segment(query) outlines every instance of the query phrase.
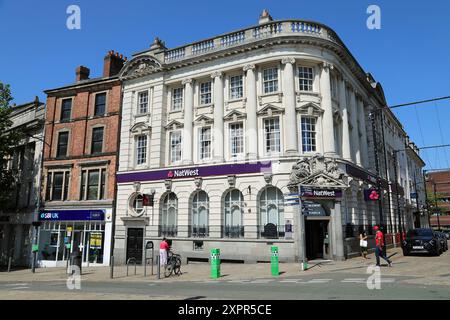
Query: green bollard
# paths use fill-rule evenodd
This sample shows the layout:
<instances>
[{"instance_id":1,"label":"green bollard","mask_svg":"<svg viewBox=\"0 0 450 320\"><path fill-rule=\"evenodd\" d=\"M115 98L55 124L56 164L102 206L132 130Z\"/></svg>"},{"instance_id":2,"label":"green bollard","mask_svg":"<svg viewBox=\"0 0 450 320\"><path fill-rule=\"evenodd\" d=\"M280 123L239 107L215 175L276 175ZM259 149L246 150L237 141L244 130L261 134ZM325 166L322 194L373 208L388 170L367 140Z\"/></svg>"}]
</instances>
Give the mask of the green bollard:
<instances>
[{"instance_id":1,"label":"green bollard","mask_svg":"<svg viewBox=\"0 0 450 320\"><path fill-rule=\"evenodd\" d=\"M214 279L220 278L220 250L218 249L211 249L211 257L210 261L211 265L211 278Z\"/></svg>"},{"instance_id":2,"label":"green bollard","mask_svg":"<svg viewBox=\"0 0 450 320\"><path fill-rule=\"evenodd\" d=\"M279 262L278 247L276 246L272 246L271 249L271 274L274 276L279 276Z\"/></svg>"}]
</instances>

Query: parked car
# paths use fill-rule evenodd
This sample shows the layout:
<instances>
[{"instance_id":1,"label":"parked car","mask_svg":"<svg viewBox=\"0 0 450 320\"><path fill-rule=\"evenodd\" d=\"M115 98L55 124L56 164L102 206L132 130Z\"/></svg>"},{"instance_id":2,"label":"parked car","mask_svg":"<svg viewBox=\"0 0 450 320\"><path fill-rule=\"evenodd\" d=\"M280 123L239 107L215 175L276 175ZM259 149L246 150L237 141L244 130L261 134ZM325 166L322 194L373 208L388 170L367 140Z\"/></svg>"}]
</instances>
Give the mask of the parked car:
<instances>
[{"instance_id":1,"label":"parked car","mask_svg":"<svg viewBox=\"0 0 450 320\"><path fill-rule=\"evenodd\" d=\"M436 232L438 237L439 237L441 245L442 251L444 252L448 250L448 246L447 239L446 235L442 232Z\"/></svg>"},{"instance_id":2,"label":"parked car","mask_svg":"<svg viewBox=\"0 0 450 320\"><path fill-rule=\"evenodd\" d=\"M450 241L450 230L446 230L442 233L444 233L448 241L449 239Z\"/></svg>"},{"instance_id":3,"label":"parked car","mask_svg":"<svg viewBox=\"0 0 450 320\"><path fill-rule=\"evenodd\" d=\"M441 244L442 242L439 236L432 229L428 228L418 228L407 231L406 238L403 242L403 255L406 256L410 255L412 253L426 253L437 256L441 254L443 250Z\"/></svg>"}]
</instances>

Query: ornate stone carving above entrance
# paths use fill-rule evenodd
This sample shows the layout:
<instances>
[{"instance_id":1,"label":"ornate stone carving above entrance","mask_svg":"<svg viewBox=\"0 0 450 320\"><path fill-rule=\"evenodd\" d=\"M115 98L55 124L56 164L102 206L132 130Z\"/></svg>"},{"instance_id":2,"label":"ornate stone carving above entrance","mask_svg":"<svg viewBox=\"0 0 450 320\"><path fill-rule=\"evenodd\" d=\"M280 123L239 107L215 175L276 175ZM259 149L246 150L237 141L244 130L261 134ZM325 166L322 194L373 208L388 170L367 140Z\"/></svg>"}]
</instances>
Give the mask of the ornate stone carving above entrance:
<instances>
[{"instance_id":1,"label":"ornate stone carving above entrance","mask_svg":"<svg viewBox=\"0 0 450 320\"><path fill-rule=\"evenodd\" d=\"M141 56L129 61L123 68L120 73L120 78L125 78L127 79L140 77L151 73L157 71L161 70L161 65L154 57L148 56Z\"/></svg>"},{"instance_id":2,"label":"ornate stone carving above entrance","mask_svg":"<svg viewBox=\"0 0 450 320\"><path fill-rule=\"evenodd\" d=\"M328 188L348 188L348 179L344 170L340 168L339 164L335 158L325 157L319 154L314 156L300 160L294 165L293 165L288 186L290 188L296 188L298 184L306 186L312 186Z\"/></svg>"}]
</instances>

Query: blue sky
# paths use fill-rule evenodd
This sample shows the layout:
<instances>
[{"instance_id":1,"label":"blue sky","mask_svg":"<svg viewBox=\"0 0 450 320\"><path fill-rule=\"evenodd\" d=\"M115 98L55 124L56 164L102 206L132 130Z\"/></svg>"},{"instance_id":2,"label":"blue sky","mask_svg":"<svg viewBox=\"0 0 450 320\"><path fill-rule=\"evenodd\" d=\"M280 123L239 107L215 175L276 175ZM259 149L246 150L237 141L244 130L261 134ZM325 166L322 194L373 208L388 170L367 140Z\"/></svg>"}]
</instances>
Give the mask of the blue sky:
<instances>
[{"instance_id":1,"label":"blue sky","mask_svg":"<svg viewBox=\"0 0 450 320\"><path fill-rule=\"evenodd\" d=\"M33 100L36 94L45 101L43 90L73 83L75 66L84 65L91 69L91 77L101 76L103 57L109 49L116 50L128 57L133 53L148 48L155 36L161 37L169 48L256 24L258 16L263 8L267 8L275 19L306 19L321 22L333 28L345 43L365 70L371 72L377 81L382 82L389 105L441 96L450 95L450 36L450 1L442 0L417 1L395 0L366 0L276 1L263 0L191 1L120 1L86 0L24 1L0 0L0 80L11 85L16 104ZM394 110L411 138L420 146L450 143L450 136L447 132L450 115L450 100ZM450 168L450 148L422 152L428 169ZM381 7L381 30L369 30L366 26L366 9L371 3ZM81 7L81 30L70 30L66 28L67 6L75 4Z\"/></svg>"}]
</instances>

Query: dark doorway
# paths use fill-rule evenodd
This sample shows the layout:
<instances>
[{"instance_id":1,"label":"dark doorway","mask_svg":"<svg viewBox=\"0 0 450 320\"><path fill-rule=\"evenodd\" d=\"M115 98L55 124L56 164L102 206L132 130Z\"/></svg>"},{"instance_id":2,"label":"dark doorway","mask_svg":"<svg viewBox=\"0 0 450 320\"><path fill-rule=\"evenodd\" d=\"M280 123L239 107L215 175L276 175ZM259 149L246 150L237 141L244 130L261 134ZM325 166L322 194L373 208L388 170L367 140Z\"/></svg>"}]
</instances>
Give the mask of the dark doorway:
<instances>
[{"instance_id":1,"label":"dark doorway","mask_svg":"<svg viewBox=\"0 0 450 320\"><path fill-rule=\"evenodd\" d=\"M135 258L137 264L141 264L142 262L143 246L143 228L128 228L127 231L127 250L126 259L127 261L131 258Z\"/></svg>"},{"instance_id":2,"label":"dark doorway","mask_svg":"<svg viewBox=\"0 0 450 320\"><path fill-rule=\"evenodd\" d=\"M306 255L308 260L321 259L329 259L329 254L330 246L328 234L328 220L306 220L305 229L306 251Z\"/></svg>"}]
</instances>

